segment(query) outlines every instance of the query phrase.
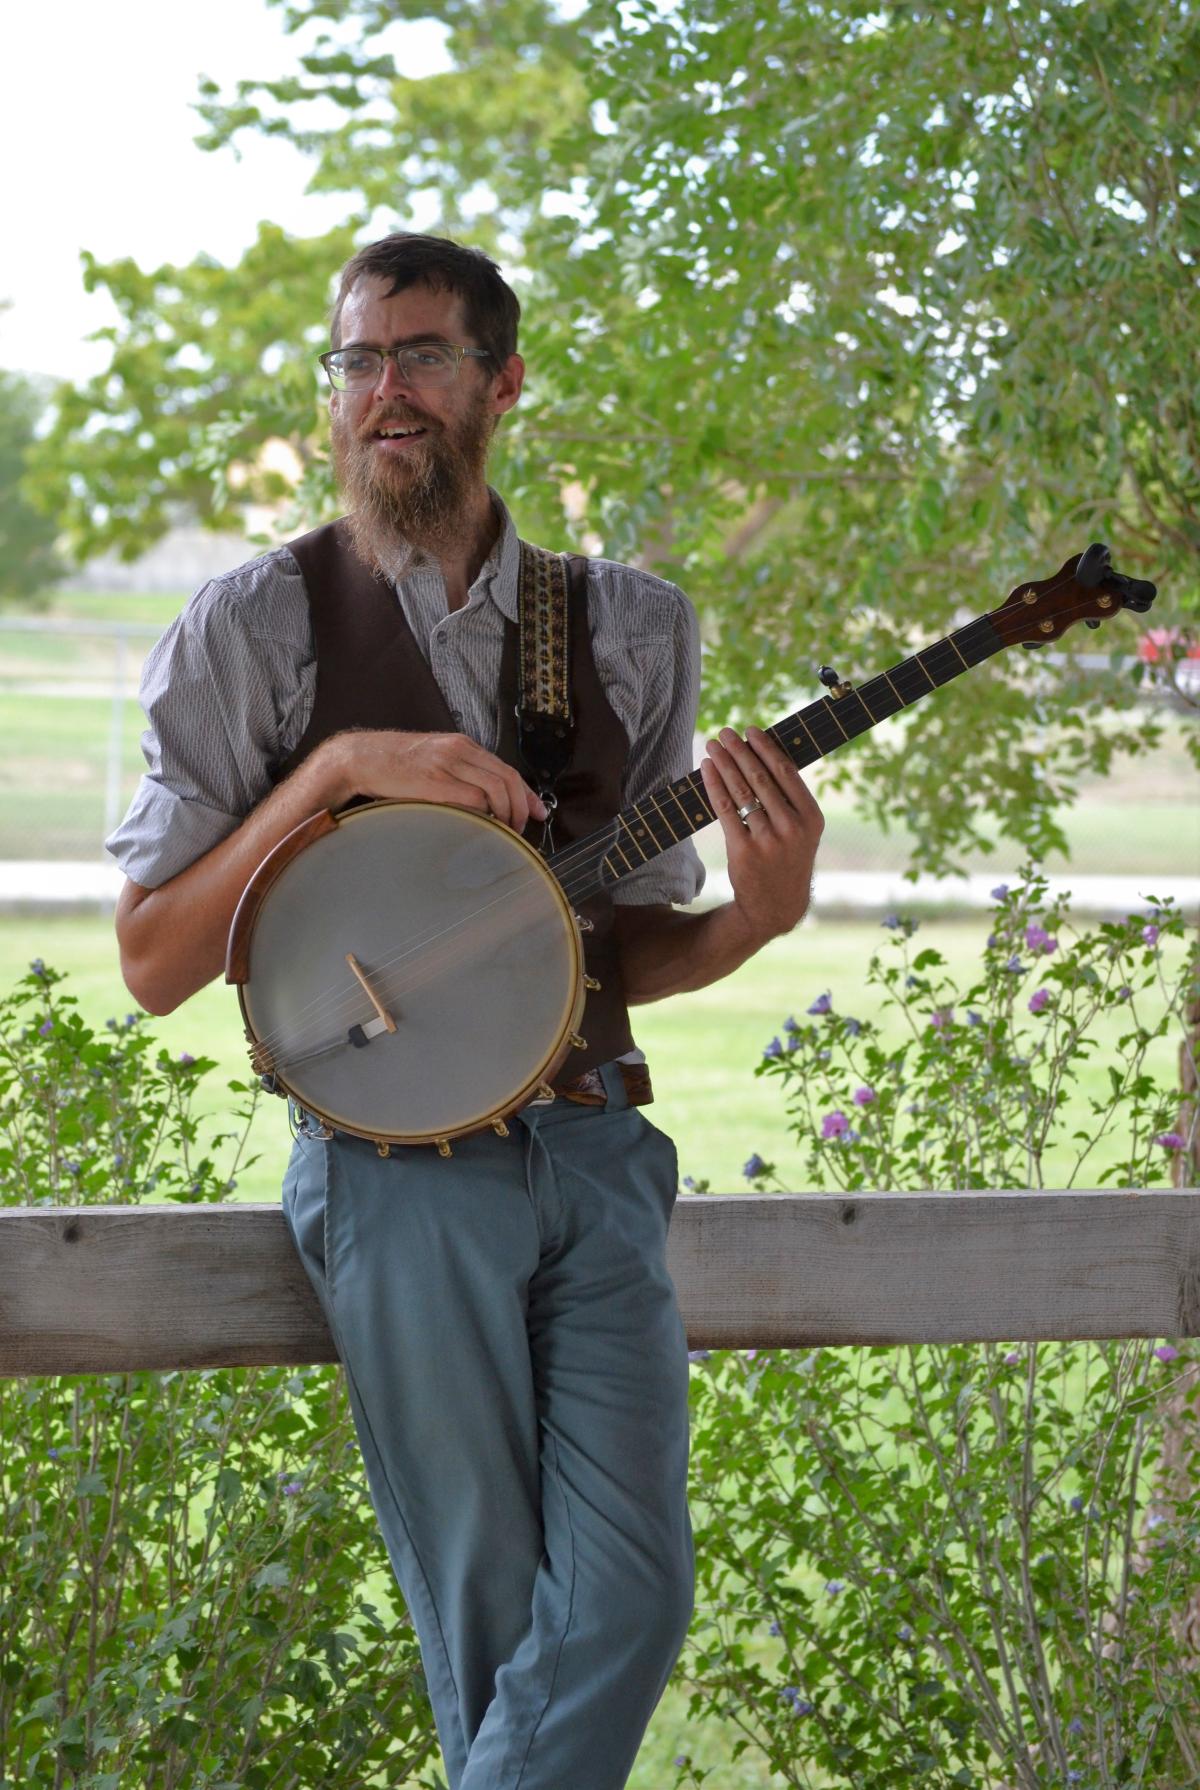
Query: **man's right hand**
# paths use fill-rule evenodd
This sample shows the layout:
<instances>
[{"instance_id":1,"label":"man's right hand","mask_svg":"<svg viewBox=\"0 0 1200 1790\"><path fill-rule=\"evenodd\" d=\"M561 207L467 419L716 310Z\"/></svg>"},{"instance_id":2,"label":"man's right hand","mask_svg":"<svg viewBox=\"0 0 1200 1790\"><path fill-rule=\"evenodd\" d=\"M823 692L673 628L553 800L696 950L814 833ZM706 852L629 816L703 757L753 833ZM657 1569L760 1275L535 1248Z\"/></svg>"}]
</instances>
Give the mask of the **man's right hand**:
<instances>
[{"instance_id":1,"label":"man's right hand","mask_svg":"<svg viewBox=\"0 0 1200 1790\"><path fill-rule=\"evenodd\" d=\"M325 759L321 768L333 792L329 807L338 808L355 796L389 799L410 797L460 806L490 815L522 833L531 815L538 820L546 819L546 809L537 795L515 770L467 736L458 733L352 729L334 735L318 747L313 759Z\"/></svg>"}]
</instances>

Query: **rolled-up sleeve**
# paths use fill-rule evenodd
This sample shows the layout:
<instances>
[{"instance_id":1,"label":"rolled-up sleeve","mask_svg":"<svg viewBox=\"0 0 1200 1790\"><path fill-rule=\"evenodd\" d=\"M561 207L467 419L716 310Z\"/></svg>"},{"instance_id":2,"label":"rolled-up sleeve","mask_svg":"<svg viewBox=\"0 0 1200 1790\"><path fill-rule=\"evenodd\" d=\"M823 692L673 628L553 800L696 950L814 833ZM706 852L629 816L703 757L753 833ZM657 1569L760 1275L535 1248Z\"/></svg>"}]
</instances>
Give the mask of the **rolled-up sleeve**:
<instances>
[{"instance_id":1,"label":"rolled-up sleeve","mask_svg":"<svg viewBox=\"0 0 1200 1790\"><path fill-rule=\"evenodd\" d=\"M655 608L662 614L662 625L641 652L646 680L642 700L640 721L632 742L623 798L627 804L638 804L693 769L694 737L700 690L700 633L695 608L681 590L665 581L655 580ZM685 839L623 877L611 890L617 904L691 903L704 885L706 871L691 839Z\"/></svg>"},{"instance_id":2,"label":"rolled-up sleeve","mask_svg":"<svg viewBox=\"0 0 1200 1790\"><path fill-rule=\"evenodd\" d=\"M125 875L143 887L158 887L224 840L273 788L269 767L280 759L279 721L270 668L261 639L252 637L236 584L221 578L201 588L147 656L138 695L148 722L141 744L147 766L126 816L104 844Z\"/></svg>"}]
</instances>

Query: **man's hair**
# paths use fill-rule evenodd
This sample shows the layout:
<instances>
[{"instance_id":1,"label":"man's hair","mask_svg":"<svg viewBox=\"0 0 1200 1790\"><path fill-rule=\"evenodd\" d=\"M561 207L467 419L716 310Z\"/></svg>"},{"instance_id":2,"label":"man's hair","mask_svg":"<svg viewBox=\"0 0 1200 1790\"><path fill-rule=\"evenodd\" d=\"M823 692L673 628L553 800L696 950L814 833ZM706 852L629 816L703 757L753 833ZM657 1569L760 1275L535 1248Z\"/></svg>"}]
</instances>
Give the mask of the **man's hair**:
<instances>
[{"instance_id":1,"label":"man's hair","mask_svg":"<svg viewBox=\"0 0 1200 1790\"><path fill-rule=\"evenodd\" d=\"M481 251L447 238L408 232L395 232L359 250L343 268L331 317L331 346L340 347L341 312L354 283L366 275L391 280L389 297L415 284L453 293L461 299L468 333L494 356L497 371L516 350L520 307L517 297L501 276L497 264Z\"/></svg>"}]
</instances>

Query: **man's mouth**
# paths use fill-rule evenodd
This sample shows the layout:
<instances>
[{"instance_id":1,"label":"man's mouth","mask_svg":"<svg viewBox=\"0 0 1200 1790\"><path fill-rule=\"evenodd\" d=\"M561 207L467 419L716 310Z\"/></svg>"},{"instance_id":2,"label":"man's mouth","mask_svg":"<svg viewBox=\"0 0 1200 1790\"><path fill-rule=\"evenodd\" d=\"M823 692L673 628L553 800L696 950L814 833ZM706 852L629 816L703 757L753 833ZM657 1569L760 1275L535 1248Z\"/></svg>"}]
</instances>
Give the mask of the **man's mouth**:
<instances>
[{"instance_id":1,"label":"man's mouth","mask_svg":"<svg viewBox=\"0 0 1200 1790\"><path fill-rule=\"evenodd\" d=\"M410 425L387 425L373 432L371 439L378 441L407 440L419 437L427 433L423 427Z\"/></svg>"}]
</instances>

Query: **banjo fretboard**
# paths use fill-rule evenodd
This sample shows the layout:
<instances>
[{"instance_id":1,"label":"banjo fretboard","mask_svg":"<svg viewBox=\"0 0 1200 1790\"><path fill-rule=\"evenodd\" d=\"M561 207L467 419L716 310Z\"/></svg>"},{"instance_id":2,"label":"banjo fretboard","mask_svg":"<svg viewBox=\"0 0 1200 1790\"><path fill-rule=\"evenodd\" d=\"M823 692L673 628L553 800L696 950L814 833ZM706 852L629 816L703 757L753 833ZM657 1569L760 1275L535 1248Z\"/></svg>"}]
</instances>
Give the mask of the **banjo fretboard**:
<instances>
[{"instance_id":1,"label":"banjo fretboard","mask_svg":"<svg viewBox=\"0 0 1200 1790\"><path fill-rule=\"evenodd\" d=\"M843 695L823 697L766 729L801 770L1000 651L1006 644L985 614ZM568 894L576 901L613 885L626 875L716 819L698 768L624 809L601 830L551 855L546 861Z\"/></svg>"}]
</instances>

